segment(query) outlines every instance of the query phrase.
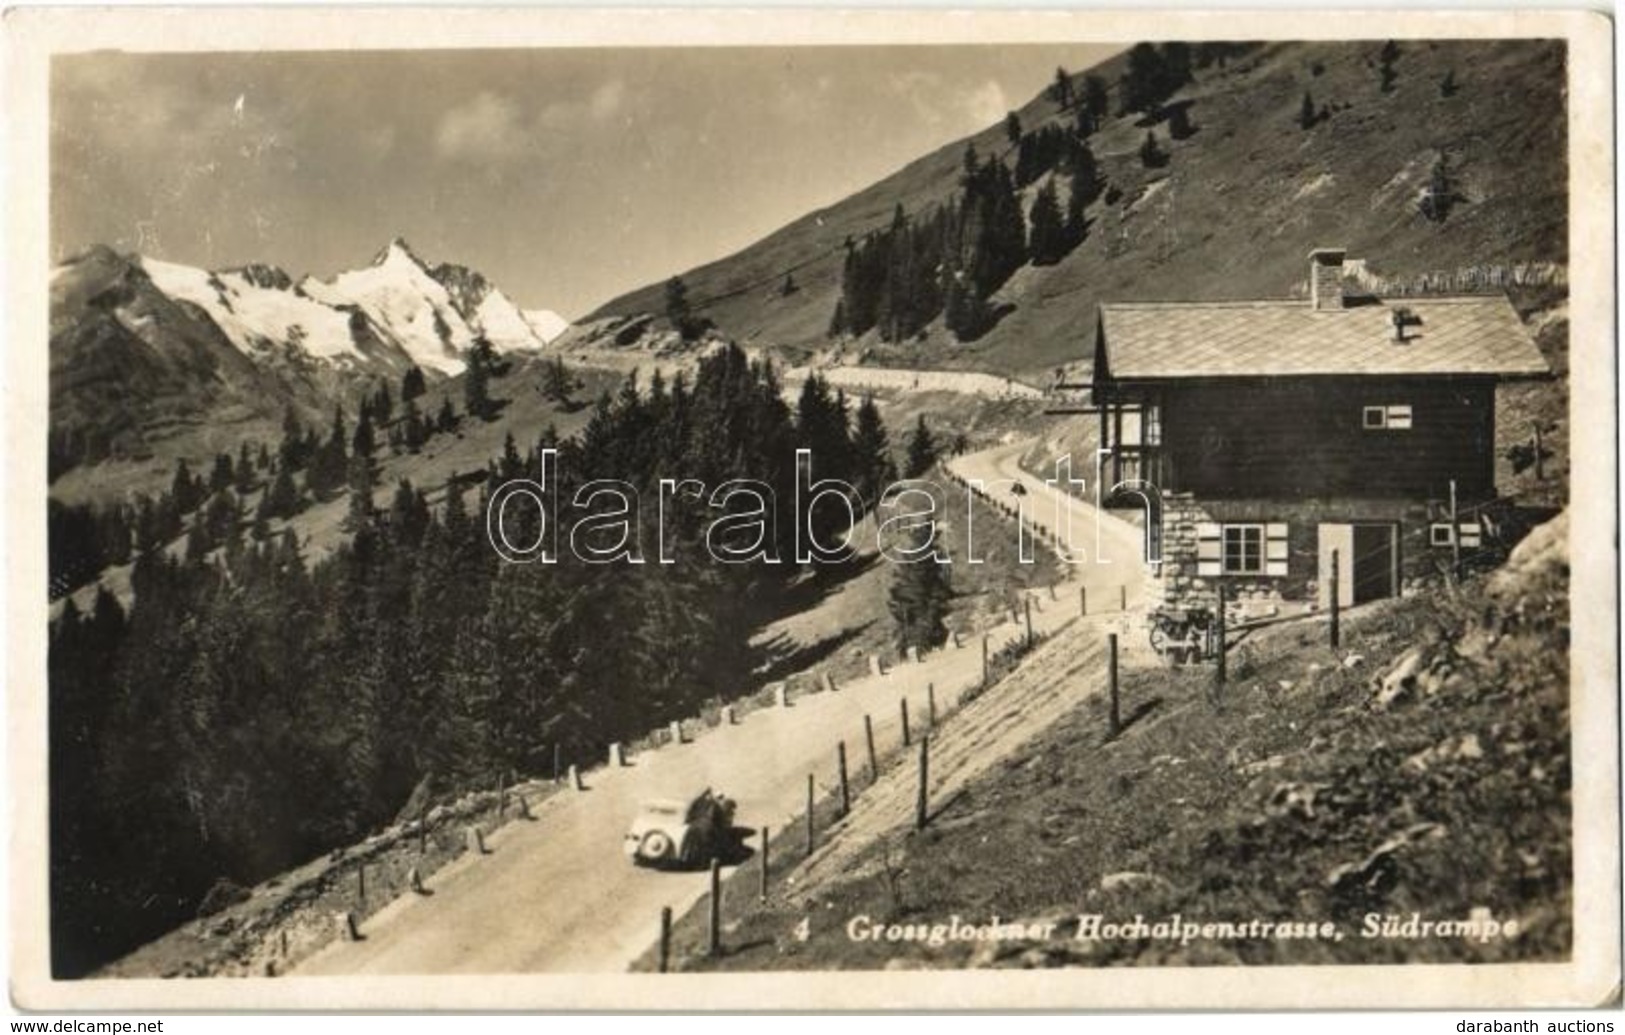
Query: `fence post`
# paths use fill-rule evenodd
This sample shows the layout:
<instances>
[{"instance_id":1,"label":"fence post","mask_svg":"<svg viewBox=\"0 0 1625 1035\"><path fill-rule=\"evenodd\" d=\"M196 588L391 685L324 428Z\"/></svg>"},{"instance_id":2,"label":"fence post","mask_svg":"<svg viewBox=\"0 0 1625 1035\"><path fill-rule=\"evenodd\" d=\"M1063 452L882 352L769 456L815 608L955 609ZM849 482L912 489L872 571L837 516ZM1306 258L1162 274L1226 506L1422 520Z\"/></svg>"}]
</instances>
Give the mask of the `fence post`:
<instances>
[{"instance_id":1,"label":"fence post","mask_svg":"<svg viewBox=\"0 0 1625 1035\"><path fill-rule=\"evenodd\" d=\"M485 843L482 829L477 825L468 827L467 838L469 850L481 855L488 853Z\"/></svg>"},{"instance_id":2,"label":"fence post","mask_svg":"<svg viewBox=\"0 0 1625 1035\"><path fill-rule=\"evenodd\" d=\"M364 907L367 895L366 890L366 866L365 862L360 862L357 867L357 895L358 903Z\"/></svg>"},{"instance_id":3,"label":"fence post","mask_svg":"<svg viewBox=\"0 0 1625 1035\"><path fill-rule=\"evenodd\" d=\"M553 753L552 776L553 782L556 786L560 782L561 768L561 744L555 742Z\"/></svg>"},{"instance_id":4,"label":"fence post","mask_svg":"<svg viewBox=\"0 0 1625 1035\"><path fill-rule=\"evenodd\" d=\"M864 722L870 777L870 786L874 785L878 778L878 768L872 720L869 715L865 713Z\"/></svg>"},{"instance_id":5,"label":"fence post","mask_svg":"<svg viewBox=\"0 0 1625 1035\"><path fill-rule=\"evenodd\" d=\"M982 638L982 674L981 683L983 690L988 686L990 674L989 649L989 636L986 633Z\"/></svg>"},{"instance_id":6,"label":"fence post","mask_svg":"<svg viewBox=\"0 0 1625 1035\"><path fill-rule=\"evenodd\" d=\"M1539 422L1535 421L1533 425L1534 476L1537 481L1544 481L1543 434Z\"/></svg>"},{"instance_id":7,"label":"fence post","mask_svg":"<svg viewBox=\"0 0 1625 1035\"><path fill-rule=\"evenodd\" d=\"M1227 587L1221 580L1218 585L1218 606L1217 610L1215 656L1216 660L1215 678L1217 691L1221 694L1227 682L1227 620L1226 613Z\"/></svg>"},{"instance_id":8,"label":"fence post","mask_svg":"<svg viewBox=\"0 0 1625 1035\"><path fill-rule=\"evenodd\" d=\"M1025 620L1026 642L1030 647L1034 641L1032 621L1032 607L1030 598L1024 598L1024 614Z\"/></svg>"},{"instance_id":9,"label":"fence post","mask_svg":"<svg viewBox=\"0 0 1625 1035\"><path fill-rule=\"evenodd\" d=\"M805 816L806 854L811 856L814 846L814 775L809 773L807 779L806 809Z\"/></svg>"},{"instance_id":10,"label":"fence post","mask_svg":"<svg viewBox=\"0 0 1625 1035\"><path fill-rule=\"evenodd\" d=\"M661 909L661 927L659 957L659 973L665 973L669 972L669 965L672 929L672 907L666 906Z\"/></svg>"},{"instance_id":11,"label":"fence post","mask_svg":"<svg viewBox=\"0 0 1625 1035\"><path fill-rule=\"evenodd\" d=\"M1120 611L1127 611L1126 598L1126 584L1119 586L1120 607Z\"/></svg>"},{"instance_id":12,"label":"fence post","mask_svg":"<svg viewBox=\"0 0 1625 1035\"><path fill-rule=\"evenodd\" d=\"M353 942L361 940L356 917L354 913L349 911L336 913L335 917L341 929L341 934L344 940Z\"/></svg>"},{"instance_id":13,"label":"fence post","mask_svg":"<svg viewBox=\"0 0 1625 1035\"><path fill-rule=\"evenodd\" d=\"M778 707L789 707L788 686L782 682L776 685L775 692L776 703Z\"/></svg>"},{"instance_id":14,"label":"fence post","mask_svg":"<svg viewBox=\"0 0 1625 1035\"><path fill-rule=\"evenodd\" d=\"M529 806L527 797L523 792L516 795L518 806L518 813L521 818L528 819L534 818Z\"/></svg>"},{"instance_id":15,"label":"fence post","mask_svg":"<svg viewBox=\"0 0 1625 1035\"><path fill-rule=\"evenodd\" d=\"M721 894L720 861L713 856L710 863L709 925L708 954L713 957L719 955L721 950L721 923L720 898Z\"/></svg>"},{"instance_id":16,"label":"fence post","mask_svg":"<svg viewBox=\"0 0 1625 1035\"><path fill-rule=\"evenodd\" d=\"M609 765L613 768L618 768L624 766L624 757L622 747L619 742L611 742L609 749Z\"/></svg>"},{"instance_id":17,"label":"fence post","mask_svg":"<svg viewBox=\"0 0 1625 1035\"><path fill-rule=\"evenodd\" d=\"M910 746L911 740L907 697L900 699L901 732L903 747Z\"/></svg>"},{"instance_id":18,"label":"fence post","mask_svg":"<svg viewBox=\"0 0 1625 1035\"><path fill-rule=\"evenodd\" d=\"M1052 582L1048 587L1049 595L1051 600L1054 601L1058 599L1057 595L1056 584Z\"/></svg>"},{"instance_id":19,"label":"fence post","mask_svg":"<svg viewBox=\"0 0 1625 1035\"><path fill-rule=\"evenodd\" d=\"M675 745L681 745L683 742L682 730L680 721L671 721L670 726L671 741Z\"/></svg>"},{"instance_id":20,"label":"fence post","mask_svg":"<svg viewBox=\"0 0 1625 1035\"><path fill-rule=\"evenodd\" d=\"M419 868L414 866L409 871L408 875L410 888L414 893L422 895L426 893Z\"/></svg>"},{"instance_id":21,"label":"fence post","mask_svg":"<svg viewBox=\"0 0 1625 1035\"><path fill-rule=\"evenodd\" d=\"M1117 634L1108 632L1107 639L1109 707L1108 724L1108 739L1115 739L1121 731L1119 693L1118 642Z\"/></svg>"},{"instance_id":22,"label":"fence post","mask_svg":"<svg viewBox=\"0 0 1625 1035\"><path fill-rule=\"evenodd\" d=\"M1340 592L1339 551L1334 549L1331 554L1329 587L1330 619L1329 641L1331 647L1336 650L1340 645Z\"/></svg>"},{"instance_id":23,"label":"fence post","mask_svg":"<svg viewBox=\"0 0 1625 1035\"><path fill-rule=\"evenodd\" d=\"M429 811L426 801L420 808L418 835L418 850L420 856L426 854L427 844L428 818Z\"/></svg>"},{"instance_id":24,"label":"fence post","mask_svg":"<svg viewBox=\"0 0 1625 1035\"><path fill-rule=\"evenodd\" d=\"M770 828L765 826L760 830L761 846L761 859L759 893L760 900L765 903L768 897L768 892L770 869Z\"/></svg>"},{"instance_id":25,"label":"fence post","mask_svg":"<svg viewBox=\"0 0 1625 1035\"><path fill-rule=\"evenodd\" d=\"M1452 582L1460 582L1462 573L1459 517L1457 495L1457 483L1453 478L1449 483L1449 506L1451 529L1452 563Z\"/></svg>"},{"instance_id":26,"label":"fence post","mask_svg":"<svg viewBox=\"0 0 1625 1035\"><path fill-rule=\"evenodd\" d=\"M937 715L934 691L934 682L928 682L927 693L928 717L928 728L933 731L937 723Z\"/></svg>"},{"instance_id":27,"label":"fence post","mask_svg":"<svg viewBox=\"0 0 1625 1035\"><path fill-rule=\"evenodd\" d=\"M571 764L568 769L569 780L572 787L575 791L584 791L584 786L578 768L575 764Z\"/></svg>"},{"instance_id":28,"label":"fence post","mask_svg":"<svg viewBox=\"0 0 1625 1035\"><path fill-rule=\"evenodd\" d=\"M825 690L832 693L837 691L838 688L831 674L827 671L822 674L822 682Z\"/></svg>"},{"instance_id":29,"label":"fence post","mask_svg":"<svg viewBox=\"0 0 1625 1035\"><path fill-rule=\"evenodd\" d=\"M844 740L838 743L838 769L841 800L841 816L846 816L850 810L850 800L846 750Z\"/></svg>"},{"instance_id":30,"label":"fence post","mask_svg":"<svg viewBox=\"0 0 1625 1035\"><path fill-rule=\"evenodd\" d=\"M1087 597L1087 586L1079 586L1080 616L1087 616L1088 612Z\"/></svg>"},{"instance_id":31,"label":"fence post","mask_svg":"<svg viewBox=\"0 0 1625 1035\"><path fill-rule=\"evenodd\" d=\"M920 740L918 760L918 782L916 802L916 829L923 830L927 823L929 752L929 736L922 736Z\"/></svg>"}]
</instances>

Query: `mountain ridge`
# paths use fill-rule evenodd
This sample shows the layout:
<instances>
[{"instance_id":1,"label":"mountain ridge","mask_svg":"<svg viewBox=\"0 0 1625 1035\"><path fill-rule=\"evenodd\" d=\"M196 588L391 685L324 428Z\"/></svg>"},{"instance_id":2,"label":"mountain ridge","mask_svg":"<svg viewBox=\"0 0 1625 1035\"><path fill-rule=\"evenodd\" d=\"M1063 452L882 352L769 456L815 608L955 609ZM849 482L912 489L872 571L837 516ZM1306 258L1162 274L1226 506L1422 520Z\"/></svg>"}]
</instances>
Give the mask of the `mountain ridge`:
<instances>
[{"instance_id":1,"label":"mountain ridge","mask_svg":"<svg viewBox=\"0 0 1625 1035\"><path fill-rule=\"evenodd\" d=\"M790 222L746 248L679 274L694 308L740 341L779 348L797 359L821 353L830 361L951 368L1044 379L1060 364L1087 359L1095 307L1103 301L1284 297L1301 291L1313 247L1344 247L1384 278L1505 264L1567 260L1565 48L1553 40L1398 41L1386 75L1382 41L1258 44L1202 66L1150 114L1122 110L1119 77L1127 62L1123 55L1089 69L1110 87L1111 112L1088 137L1101 181L1100 195L1087 206L1084 239L1053 265L1024 264L988 299L1000 317L981 337L961 342L935 318L918 339L884 343L876 333L838 338L828 334L841 289L843 241L885 228L899 204L913 225L923 224L932 207L955 195L967 145L983 156L1011 151L1004 126L995 125L938 149L865 189ZM663 313L663 281L630 291L600 306L589 319ZM1447 218L1429 220L1418 204L1437 165L1447 168L1456 203ZM1046 92L1015 111L1027 136L1071 118ZM1019 191L1025 213L1052 173L1044 173ZM1139 152L1151 133L1165 160L1147 165ZM791 276L794 291L778 289Z\"/></svg>"},{"instance_id":2,"label":"mountain ridge","mask_svg":"<svg viewBox=\"0 0 1625 1035\"><path fill-rule=\"evenodd\" d=\"M97 245L51 270L51 476L83 462L148 456L162 441L202 436L211 442L190 452L206 455L233 430L276 422L289 410L315 421L371 384L396 382L415 365L431 378L453 378L464 369L462 354L483 336L498 353L539 353L569 325L550 310L523 311L483 275L466 266L444 263L431 267L396 237L364 268L297 280L275 264L251 263L214 271Z\"/></svg>"}]
</instances>

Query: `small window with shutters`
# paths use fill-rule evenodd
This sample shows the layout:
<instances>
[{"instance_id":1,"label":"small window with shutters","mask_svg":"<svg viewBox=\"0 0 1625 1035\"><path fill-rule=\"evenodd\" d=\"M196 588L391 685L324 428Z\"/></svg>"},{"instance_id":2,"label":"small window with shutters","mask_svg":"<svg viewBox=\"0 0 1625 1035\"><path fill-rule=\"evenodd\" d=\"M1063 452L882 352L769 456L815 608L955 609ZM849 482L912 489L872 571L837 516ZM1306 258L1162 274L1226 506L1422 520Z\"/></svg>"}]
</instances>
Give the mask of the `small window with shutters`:
<instances>
[{"instance_id":1,"label":"small window with shutters","mask_svg":"<svg viewBox=\"0 0 1625 1035\"><path fill-rule=\"evenodd\" d=\"M1408 430L1412 428L1412 406L1406 405L1364 406L1362 412L1362 427L1368 430Z\"/></svg>"},{"instance_id":2,"label":"small window with shutters","mask_svg":"<svg viewBox=\"0 0 1625 1035\"><path fill-rule=\"evenodd\" d=\"M1448 522L1431 524L1430 529L1430 545L1437 547L1451 547L1459 538L1459 545L1464 549L1479 549L1482 544L1482 529L1477 522L1460 522L1455 533Z\"/></svg>"},{"instance_id":3,"label":"small window with shutters","mask_svg":"<svg viewBox=\"0 0 1625 1035\"><path fill-rule=\"evenodd\" d=\"M1271 523L1265 525L1266 544L1265 567L1264 575L1271 577L1285 577L1288 573L1288 559L1289 555L1288 526L1284 523Z\"/></svg>"},{"instance_id":4,"label":"small window with shutters","mask_svg":"<svg viewBox=\"0 0 1625 1035\"><path fill-rule=\"evenodd\" d=\"M1197 524L1197 575L1209 577L1228 575L1260 575L1268 577L1280 577L1288 575L1288 526L1284 523L1254 524L1226 524L1207 522Z\"/></svg>"}]
</instances>

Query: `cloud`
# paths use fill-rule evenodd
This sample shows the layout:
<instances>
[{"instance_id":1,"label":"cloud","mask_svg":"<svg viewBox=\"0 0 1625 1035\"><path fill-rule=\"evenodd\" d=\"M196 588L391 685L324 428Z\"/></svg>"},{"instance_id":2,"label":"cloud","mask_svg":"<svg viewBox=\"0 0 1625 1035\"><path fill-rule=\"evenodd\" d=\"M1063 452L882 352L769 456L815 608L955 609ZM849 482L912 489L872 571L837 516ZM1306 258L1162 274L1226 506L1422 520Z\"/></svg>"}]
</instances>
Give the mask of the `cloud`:
<instances>
[{"instance_id":1,"label":"cloud","mask_svg":"<svg viewBox=\"0 0 1625 1035\"><path fill-rule=\"evenodd\" d=\"M1002 86L996 80L988 79L968 95L964 101L966 112L978 127L989 125L1001 121L1012 108Z\"/></svg>"},{"instance_id":2,"label":"cloud","mask_svg":"<svg viewBox=\"0 0 1625 1035\"><path fill-rule=\"evenodd\" d=\"M1007 95L999 82L989 77L977 85L963 86L934 71L906 70L889 74L887 80L890 90L909 103L918 122L934 129L957 132L974 132L1001 121L1011 108Z\"/></svg>"},{"instance_id":3,"label":"cloud","mask_svg":"<svg viewBox=\"0 0 1625 1035\"><path fill-rule=\"evenodd\" d=\"M626 93L624 81L614 79L601 85L594 92L588 104L589 113L594 120L600 122L607 121L619 113L624 104Z\"/></svg>"},{"instance_id":4,"label":"cloud","mask_svg":"<svg viewBox=\"0 0 1625 1035\"><path fill-rule=\"evenodd\" d=\"M627 106L628 91L623 80L613 79L600 84L588 97L569 100L555 101L545 106L537 116L537 126L549 130L577 129L591 125L602 125L617 117Z\"/></svg>"},{"instance_id":5,"label":"cloud","mask_svg":"<svg viewBox=\"0 0 1625 1035\"><path fill-rule=\"evenodd\" d=\"M507 97L488 91L480 94L467 103L448 110L442 117L436 131L435 144L438 153L448 159L475 162L493 161L512 157L524 151L527 136L519 106Z\"/></svg>"}]
</instances>

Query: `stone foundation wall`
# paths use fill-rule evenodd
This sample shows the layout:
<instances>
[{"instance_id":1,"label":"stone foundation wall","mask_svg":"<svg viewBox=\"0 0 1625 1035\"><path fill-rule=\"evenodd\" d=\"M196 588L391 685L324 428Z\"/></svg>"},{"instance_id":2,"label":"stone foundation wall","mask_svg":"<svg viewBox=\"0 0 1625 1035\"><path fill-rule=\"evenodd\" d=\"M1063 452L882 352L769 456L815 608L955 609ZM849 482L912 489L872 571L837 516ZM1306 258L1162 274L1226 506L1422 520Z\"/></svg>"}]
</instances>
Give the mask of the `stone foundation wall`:
<instances>
[{"instance_id":1,"label":"stone foundation wall","mask_svg":"<svg viewBox=\"0 0 1625 1035\"><path fill-rule=\"evenodd\" d=\"M1231 599L1265 605L1273 601L1314 601L1317 593L1320 523L1397 523L1401 593L1407 592L1420 578L1437 575L1450 555L1450 549L1429 546L1429 526L1443 516L1431 514L1427 503L1402 499L1334 498L1297 501L1250 499L1199 500L1191 493L1163 493L1163 545L1159 586L1164 607L1215 607L1219 580L1227 585ZM1203 577L1197 574L1197 525L1204 523L1286 523L1288 527L1288 574L1280 577L1248 576Z\"/></svg>"}]
</instances>

